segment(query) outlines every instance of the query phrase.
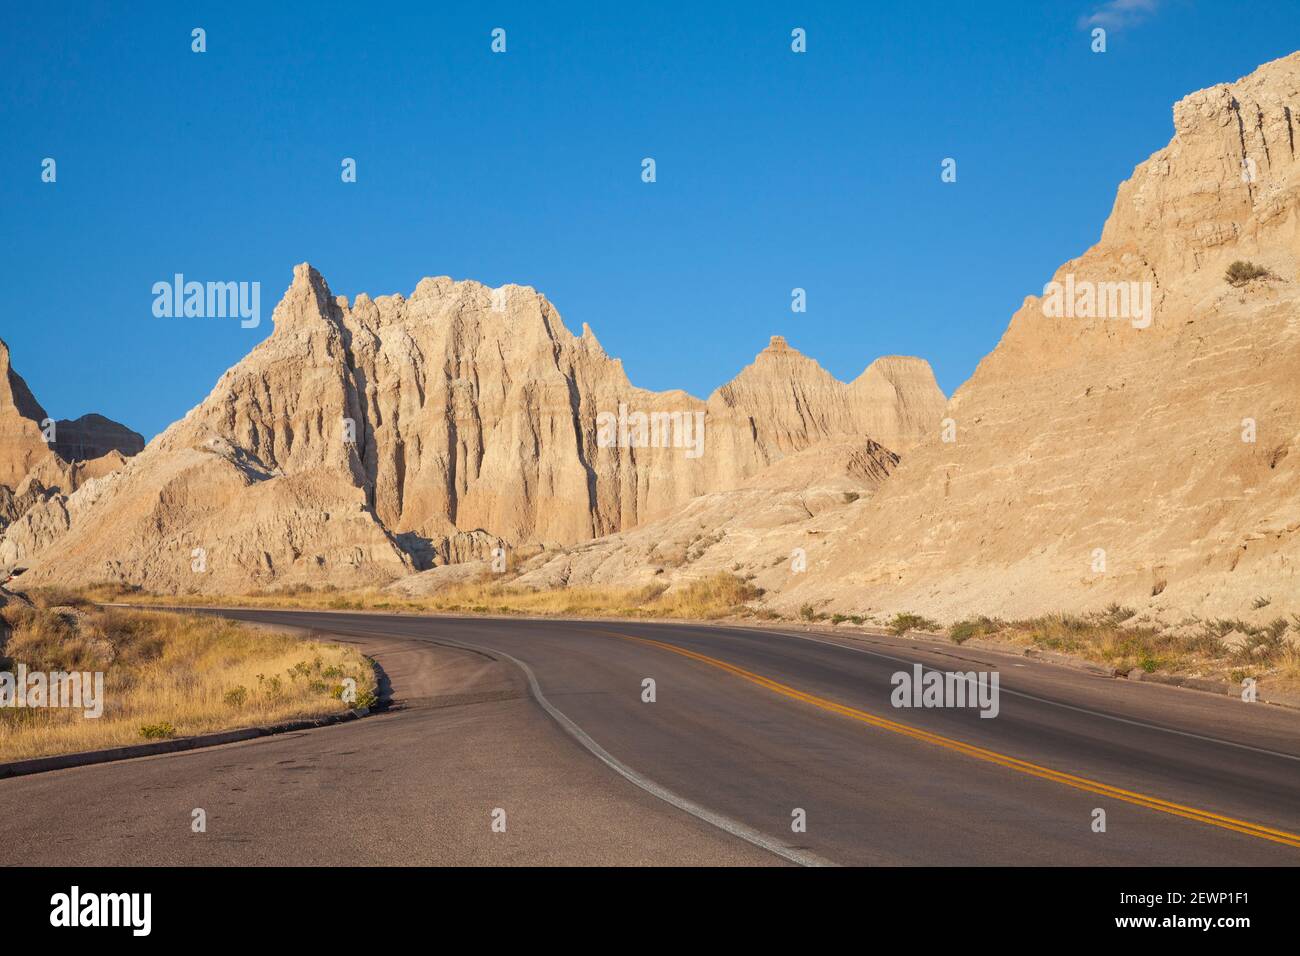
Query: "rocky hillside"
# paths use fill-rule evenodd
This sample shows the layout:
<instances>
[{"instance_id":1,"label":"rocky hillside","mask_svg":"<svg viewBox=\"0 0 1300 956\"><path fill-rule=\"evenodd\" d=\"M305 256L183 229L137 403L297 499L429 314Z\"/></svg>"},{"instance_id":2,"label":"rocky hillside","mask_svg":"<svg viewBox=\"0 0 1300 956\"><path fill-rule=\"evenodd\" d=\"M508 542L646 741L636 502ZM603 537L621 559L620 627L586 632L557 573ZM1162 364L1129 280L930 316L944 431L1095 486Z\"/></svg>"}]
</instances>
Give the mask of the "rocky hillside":
<instances>
[{"instance_id":1,"label":"rocky hillside","mask_svg":"<svg viewBox=\"0 0 1300 956\"><path fill-rule=\"evenodd\" d=\"M1123 182L1098 244L1060 268L1042 296L1027 297L1000 342L951 401L951 442L938 431L906 458L876 496L864 502L844 531L811 553L808 574L790 580L777 602L792 609L807 601L826 611L917 611L948 620L977 612L1014 615L1100 607L1114 600L1175 621L1186 613L1275 616L1300 609L1300 228L1300 165L1296 154L1300 97L1300 54L1293 54L1238 81L1191 94L1173 107L1174 138ZM1229 280L1224 273L1237 260L1252 264Z\"/></svg>"},{"instance_id":2,"label":"rocky hillside","mask_svg":"<svg viewBox=\"0 0 1300 956\"><path fill-rule=\"evenodd\" d=\"M666 517L638 528L524 562L512 586L541 589L580 585L628 587L658 584L670 587L721 572L738 575L764 591L777 591L804 572L808 547L841 531L860 502L874 494L898 465L900 457L872 440L822 442L776 462L733 489L701 495ZM419 575L396 587L404 594L419 595L421 591Z\"/></svg>"},{"instance_id":3,"label":"rocky hillside","mask_svg":"<svg viewBox=\"0 0 1300 956\"><path fill-rule=\"evenodd\" d=\"M8 346L0 339L0 532L33 506L58 493L72 493L88 479L110 473L145 445L139 434L98 414L87 414L75 420L51 420L20 375L13 368Z\"/></svg>"},{"instance_id":4,"label":"rocky hillside","mask_svg":"<svg viewBox=\"0 0 1300 956\"><path fill-rule=\"evenodd\" d=\"M117 472L33 508L0 539L0 559L31 564L26 582L120 581L159 590L240 591L275 583L332 583L346 588L384 582L445 562L485 557L496 544L567 546L665 518L697 495L732 489L787 456L827 441L874 439L905 451L935 427L945 403L926 362L903 358L879 359L852 383L842 383L777 337L736 379L703 401L679 391L656 393L631 386L619 361L606 355L589 328L573 336L547 298L524 286L491 287L443 278L423 279L410 296L335 298L318 272L303 264L274 313L274 333L219 380L209 397Z\"/></svg>"}]
</instances>

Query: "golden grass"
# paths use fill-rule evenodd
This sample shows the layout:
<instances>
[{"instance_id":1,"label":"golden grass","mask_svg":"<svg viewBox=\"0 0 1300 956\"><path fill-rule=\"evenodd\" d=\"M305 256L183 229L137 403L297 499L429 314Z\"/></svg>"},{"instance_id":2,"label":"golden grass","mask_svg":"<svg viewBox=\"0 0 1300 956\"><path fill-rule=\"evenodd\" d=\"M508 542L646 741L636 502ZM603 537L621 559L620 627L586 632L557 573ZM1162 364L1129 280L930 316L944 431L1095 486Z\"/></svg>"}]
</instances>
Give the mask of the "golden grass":
<instances>
[{"instance_id":1,"label":"golden grass","mask_svg":"<svg viewBox=\"0 0 1300 956\"><path fill-rule=\"evenodd\" d=\"M1105 610L1086 614L1056 614L1013 621L979 617L958 622L949 628L949 637L958 644L977 637L1012 645L1057 652L1105 664L1122 673L1138 668L1147 671L1200 676L1238 682L1247 676L1267 680L1274 688L1283 682L1300 682L1300 650L1283 640L1290 626L1300 632L1300 618L1290 624L1282 617L1265 626L1250 625L1238 620L1195 621L1174 629L1148 623L1134 623L1134 610L1113 605ZM1233 648L1219 639L1233 630L1246 636L1245 646Z\"/></svg>"},{"instance_id":2,"label":"golden grass","mask_svg":"<svg viewBox=\"0 0 1300 956\"><path fill-rule=\"evenodd\" d=\"M1269 675L1268 682L1271 687L1284 689L1290 692L1300 694L1300 648L1289 646L1284 649L1276 662L1274 671Z\"/></svg>"},{"instance_id":3,"label":"golden grass","mask_svg":"<svg viewBox=\"0 0 1300 956\"><path fill-rule=\"evenodd\" d=\"M65 596L95 601L190 606L237 606L342 610L380 610L415 613L480 613L552 616L598 616L714 619L746 612L745 604L761 595L755 587L725 571L668 592L666 585L651 585L639 588L577 587L548 590L535 590L518 587L488 574L478 581L450 586L429 597L406 598L379 591L342 592L331 589L290 588L279 591L239 595L200 595L166 596L103 586Z\"/></svg>"},{"instance_id":4,"label":"golden grass","mask_svg":"<svg viewBox=\"0 0 1300 956\"><path fill-rule=\"evenodd\" d=\"M0 708L0 761L126 745L162 737L183 736L340 712L373 702L376 684L373 666L354 649L250 627L212 617L93 607L57 610L48 602L68 595L41 595L45 607L8 606L3 615L12 630L0 656L0 670L14 672L20 662L31 671L101 671L104 675L104 715L88 719L80 708ZM340 698L345 677L356 681L357 703L344 703Z\"/></svg>"}]
</instances>

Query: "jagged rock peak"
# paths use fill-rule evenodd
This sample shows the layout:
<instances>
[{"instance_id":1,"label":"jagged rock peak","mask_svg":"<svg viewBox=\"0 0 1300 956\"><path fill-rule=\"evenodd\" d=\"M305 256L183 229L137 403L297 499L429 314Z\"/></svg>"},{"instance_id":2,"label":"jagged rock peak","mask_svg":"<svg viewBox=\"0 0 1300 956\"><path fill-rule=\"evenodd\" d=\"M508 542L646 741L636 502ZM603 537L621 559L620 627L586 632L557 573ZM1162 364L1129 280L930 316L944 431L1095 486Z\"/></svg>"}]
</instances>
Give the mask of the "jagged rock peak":
<instances>
[{"instance_id":1,"label":"jagged rock peak","mask_svg":"<svg viewBox=\"0 0 1300 956\"><path fill-rule=\"evenodd\" d=\"M858 394L778 337L737 378L705 403L680 391L654 392L631 385L619 361L606 355L588 324L574 337L546 297L527 285L496 286L441 276L420 279L410 297L357 294L350 307L309 263L301 263L274 313L275 331L221 377L208 397L105 486L56 515L54 505L10 534L12 550L32 559L31 580L118 579L155 587L243 588L266 581L379 581L427 564L442 543L476 531L516 547L538 543L571 544L638 526L674 511L701 494L735 488L776 461L827 441L872 438L894 451L904 450L934 426L928 407L913 408L890 389ZM671 428L644 446L606 432L604 419L661 415ZM212 556L211 574L195 583L187 554L201 546ZM160 520L168 546L158 545Z\"/></svg>"}]
</instances>

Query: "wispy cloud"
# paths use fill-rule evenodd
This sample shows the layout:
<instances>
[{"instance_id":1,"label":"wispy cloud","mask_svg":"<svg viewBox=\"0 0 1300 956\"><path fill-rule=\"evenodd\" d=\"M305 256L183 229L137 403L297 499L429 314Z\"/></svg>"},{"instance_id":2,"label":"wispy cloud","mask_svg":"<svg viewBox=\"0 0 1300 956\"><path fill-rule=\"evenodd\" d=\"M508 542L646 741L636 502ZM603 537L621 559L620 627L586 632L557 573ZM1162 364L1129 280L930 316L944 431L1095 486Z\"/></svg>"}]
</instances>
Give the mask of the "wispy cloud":
<instances>
[{"instance_id":1,"label":"wispy cloud","mask_svg":"<svg viewBox=\"0 0 1300 956\"><path fill-rule=\"evenodd\" d=\"M1082 29L1099 26L1109 30L1113 30L1135 25L1154 13L1160 0L1108 0L1099 5L1090 13L1080 18L1079 24Z\"/></svg>"}]
</instances>

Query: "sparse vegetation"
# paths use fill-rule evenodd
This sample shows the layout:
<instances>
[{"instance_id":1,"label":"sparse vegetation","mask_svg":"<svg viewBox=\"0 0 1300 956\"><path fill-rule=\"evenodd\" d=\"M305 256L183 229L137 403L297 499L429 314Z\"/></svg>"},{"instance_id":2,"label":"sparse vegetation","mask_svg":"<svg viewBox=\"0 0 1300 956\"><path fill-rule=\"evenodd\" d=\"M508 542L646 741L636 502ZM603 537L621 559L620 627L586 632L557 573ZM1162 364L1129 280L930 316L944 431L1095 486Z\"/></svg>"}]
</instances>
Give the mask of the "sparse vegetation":
<instances>
[{"instance_id":1,"label":"sparse vegetation","mask_svg":"<svg viewBox=\"0 0 1300 956\"><path fill-rule=\"evenodd\" d=\"M1104 610L1085 614L1056 614L1012 621L986 617L972 618L955 623L948 631L950 639L960 644L974 637L986 637L1009 645L1030 646L1104 663L1123 673L1138 667L1148 673L1167 672L1240 681L1244 676L1267 677L1274 681L1300 681L1300 651L1286 640L1290 630L1300 633L1300 617L1279 617L1260 627L1235 619L1186 622L1175 629L1137 621L1134 609L1113 604Z\"/></svg>"},{"instance_id":2,"label":"sparse vegetation","mask_svg":"<svg viewBox=\"0 0 1300 956\"><path fill-rule=\"evenodd\" d=\"M921 615L906 612L896 614L887 626L894 635L902 635L911 630L934 632L942 630L942 626L938 623L928 619Z\"/></svg>"},{"instance_id":3,"label":"sparse vegetation","mask_svg":"<svg viewBox=\"0 0 1300 956\"><path fill-rule=\"evenodd\" d=\"M99 672L103 674L102 717L87 717L80 707L0 708L0 761L103 748L321 715L374 702L375 678L374 667L353 649L259 629L214 617L95 607L84 596L47 590L32 593L37 606L10 604L2 613L10 632L0 652L0 670L13 672L21 662L30 673ZM345 706L330 694L345 676L356 680L357 702ZM328 668L336 677L324 683L322 675Z\"/></svg>"},{"instance_id":4,"label":"sparse vegetation","mask_svg":"<svg viewBox=\"0 0 1300 956\"><path fill-rule=\"evenodd\" d=\"M156 723L143 725L140 729L140 736L148 740L170 739L176 736L176 728L170 723L165 721L161 721Z\"/></svg>"},{"instance_id":5,"label":"sparse vegetation","mask_svg":"<svg viewBox=\"0 0 1300 956\"><path fill-rule=\"evenodd\" d=\"M239 685L226 692L222 700L229 706L236 708L242 708L247 699L247 690L244 686Z\"/></svg>"},{"instance_id":6,"label":"sparse vegetation","mask_svg":"<svg viewBox=\"0 0 1300 956\"><path fill-rule=\"evenodd\" d=\"M1244 260L1236 260L1230 264L1225 273L1225 280L1234 287L1240 287L1256 279L1272 278L1273 274L1266 268Z\"/></svg>"},{"instance_id":7,"label":"sparse vegetation","mask_svg":"<svg viewBox=\"0 0 1300 956\"><path fill-rule=\"evenodd\" d=\"M998 633L1006 626L1003 621L985 616L979 616L954 623L949 629L948 636L955 644L961 644L972 638L985 636Z\"/></svg>"},{"instance_id":8,"label":"sparse vegetation","mask_svg":"<svg viewBox=\"0 0 1300 956\"><path fill-rule=\"evenodd\" d=\"M1101 616L1101 620L1112 625L1117 626L1135 617L1136 611L1132 608L1120 606L1118 603L1110 603Z\"/></svg>"},{"instance_id":9,"label":"sparse vegetation","mask_svg":"<svg viewBox=\"0 0 1300 956\"><path fill-rule=\"evenodd\" d=\"M125 596L108 585L89 590L95 601L127 600L141 604L212 606L293 607L335 610L382 610L413 613L427 612L590 616L652 617L710 619L741 614L757 614L745 605L761 597L764 591L730 572L719 572L671 589L665 581L632 588L586 586L541 590L520 587L489 572L477 581L454 585L425 598L404 598L381 592L355 592L348 594L300 589L235 596L192 595L181 598L133 592Z\"/></svg>"},{"instance_id":10,"label":"sparse vegetation","mask_svg":"<svg viewBox=\"0 0 1300 956\"><path fill-rule=\"evenodd\" d=\"M83 608L92 606L93 602L86 594L79 590L58 586L48 586L32 590L27 596L37 605L44 608L61 607Z\"/></svg>"}]
</instances>

